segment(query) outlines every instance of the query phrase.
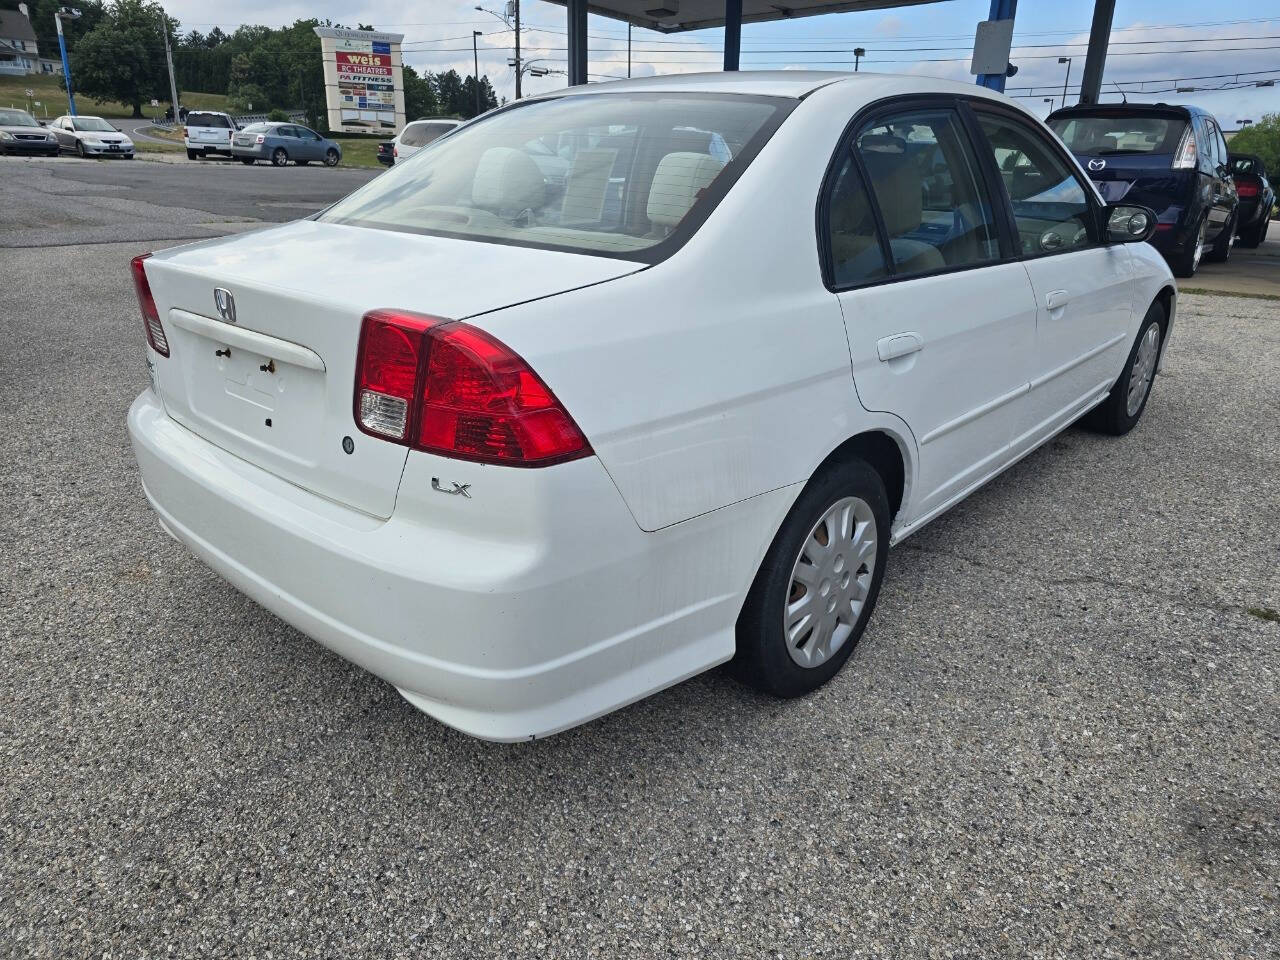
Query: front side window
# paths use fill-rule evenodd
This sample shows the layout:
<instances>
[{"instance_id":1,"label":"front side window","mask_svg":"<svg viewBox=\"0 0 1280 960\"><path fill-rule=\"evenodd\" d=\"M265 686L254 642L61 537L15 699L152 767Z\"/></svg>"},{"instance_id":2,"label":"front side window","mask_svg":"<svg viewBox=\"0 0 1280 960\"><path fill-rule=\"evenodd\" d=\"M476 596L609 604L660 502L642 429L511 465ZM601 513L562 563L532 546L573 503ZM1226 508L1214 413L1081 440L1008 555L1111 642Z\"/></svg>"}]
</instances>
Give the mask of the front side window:
<instances>
[{"instance_id":1,"label":"front side window","mask_svg":"<svg viewBox=\"0 0 1280 960\"><path fill-rule=\"evenodd\" d=\"M993 262L1001 255L991 202L978 182L976 159L954 111L947 109L906 112L874 121L858 133L854 142L879 212L896 277Z\"/></svg>"},{"instance_id":2,"label":"front side window","mask_svg":"<svg viewBox=\"0 0 1280 960\"><path fill-rule=\"evenodd\" d=\"M712 94L635 94L581 94L526 103L463 126L327 210L318 219L361 226L555 249L656 262L686 240L724 195L797 101L778 98Z\"/></svg>"},{"instance_id":3,"label":"front side window","mask_svg":"<svg viewBox=\"0 0 1280 960\"><path fill-rule=\"evenodd\" d=\"M977 110L979 123L999 169L1016 223L1022 255L1032 256L1059 252L1089 245L1092 241L1092 215L1086 192L1072 169L1044 136L1024 123L1005 116Z\"/></svg>"}]
</instances>

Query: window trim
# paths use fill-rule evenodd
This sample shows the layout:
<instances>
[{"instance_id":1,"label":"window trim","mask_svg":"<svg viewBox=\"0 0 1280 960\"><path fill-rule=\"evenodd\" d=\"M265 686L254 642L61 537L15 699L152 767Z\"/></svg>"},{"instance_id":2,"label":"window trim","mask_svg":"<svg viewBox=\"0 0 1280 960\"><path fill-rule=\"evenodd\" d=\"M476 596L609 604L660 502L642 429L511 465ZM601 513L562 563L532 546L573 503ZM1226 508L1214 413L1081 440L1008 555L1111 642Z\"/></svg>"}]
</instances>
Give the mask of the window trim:
<instances>
[{"instance_id":1,"label":"window trim","mask_svg":"<svg viewBox=\"0 0 1280 960\"><path fill-rule=\"evenodd\" d=\"M1015 243L1002 182L998 193L992 194L988 164L975 140L962 106L968 97L949 93L919 94L894 95L872 102L856 112L843 131L830 157L818 194L816 208L816 226L819 262L824 286L831 293L839 293L891 283L904 282L1000 265L1017 260ZM979 187L988 193L1000 252L993 260L944 267L930 271L905 275L896 274L882 216L860 155L851 146L858 132L870 123L886 115L923 110L944 110L952 113L974 157ZM840 285L835 283L829 231L829 202L846 149L853 161L864 186L876 226L887 275L883 277Z\"/></svg>"},{"instance_id":2,"label":"window trim","mask_svg":"<svg viewBox=\"0 0 1280 960\"><path fill-rule=\"evenodd\" d=\"M1029 261L1058 256L1109 246L1103 226L1101 214L1106 204L1100 204L1096 189L1086 177L1082 181L1079 163L1071 153L1064 148L1056 137L1041 135L1041 139L1064 164L1084 193L1089 210L1087 227L1091 229L1090 242L1085 245L1061 250L1026 253L1021 250L1021 237L1011 199L995 161L994 150L981 127L979 115L984 111L994 116L999 116L1035 129L1025 116L1004 104L978 97L962 97L964 111L973 127L972 135L978 137L985 150L979 160L987 169L989 177L994 177L1001 205L1005 212L1006 226L1011 232L1014 255L1012 259L1018 261Z\"/></svg>"}]
</instances>

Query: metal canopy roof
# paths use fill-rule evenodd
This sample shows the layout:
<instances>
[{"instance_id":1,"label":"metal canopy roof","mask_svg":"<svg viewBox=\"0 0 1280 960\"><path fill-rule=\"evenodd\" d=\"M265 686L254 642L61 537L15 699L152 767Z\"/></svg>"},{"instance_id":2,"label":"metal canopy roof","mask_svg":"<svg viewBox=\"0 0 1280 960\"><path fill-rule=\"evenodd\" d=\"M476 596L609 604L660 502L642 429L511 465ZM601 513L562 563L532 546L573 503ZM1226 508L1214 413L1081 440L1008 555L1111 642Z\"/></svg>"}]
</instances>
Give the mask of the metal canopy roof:
<instances>
[{"instance_id":1,"label":"metal canopy roof","mask_svg":"<svg viewBox=\"0 0 1280 960\"><path fill-rule=\"evenodd\" d=\"M624 21L643 28L669 33L723 26L726 21L726 0L588 0L587 9L589 13ZM939 0L780 0L741 0L741 22L746 23L771 21L850 11L867 11L939 2ZM548 0L563 6L568 0Z\"/></svg>"}]
</instances>

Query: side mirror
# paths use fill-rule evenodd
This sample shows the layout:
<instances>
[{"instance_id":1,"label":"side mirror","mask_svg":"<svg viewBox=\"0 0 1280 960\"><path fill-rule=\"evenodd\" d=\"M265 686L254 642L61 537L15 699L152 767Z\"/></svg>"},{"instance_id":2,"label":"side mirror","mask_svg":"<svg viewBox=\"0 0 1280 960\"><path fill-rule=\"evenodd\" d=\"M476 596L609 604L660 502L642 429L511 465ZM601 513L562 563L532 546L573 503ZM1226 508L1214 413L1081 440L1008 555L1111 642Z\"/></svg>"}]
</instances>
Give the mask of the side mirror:
<instances>
[{"instance_id":1,"label":"side mirror","mask_svg":"<svg viewBox=\"0 0 1280 960\"><path fill-rule=\"evenodd\" d=\"M1108 204L1104 209L1106 240L1111 243L1145 242L1156 232L1157 216L1149 207L1131 204Z\"/></svg>"}]
</instances>

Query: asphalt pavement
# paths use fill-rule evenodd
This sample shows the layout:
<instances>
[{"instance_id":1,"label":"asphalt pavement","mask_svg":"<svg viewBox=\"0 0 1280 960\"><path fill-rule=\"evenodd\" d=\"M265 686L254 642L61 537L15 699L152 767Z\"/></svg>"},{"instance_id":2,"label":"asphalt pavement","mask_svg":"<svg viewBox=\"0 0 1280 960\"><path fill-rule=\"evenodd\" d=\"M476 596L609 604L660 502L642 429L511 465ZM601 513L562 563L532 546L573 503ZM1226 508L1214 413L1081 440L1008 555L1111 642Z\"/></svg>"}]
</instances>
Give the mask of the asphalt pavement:
<instances>
[{"instance_id":1,"label":"asphalt pavement","mask_svg":"<svg viewBox=\"0 0 1280 960\"><path fill-rule=\"evenodd\" d=\"M894 550L875 617L845 671L813 697L779 703L715 671L548 741L496 746L459 735L413 710L392 688L336 657L238 594L160 530L142 495L125 428L125 410L147 381L128 259L186 232L252 228L209 219L211 212L285 220L279 200L320 205L356 178L331 170L228 169L224 180L134 162L52 174L36 164L0 165L0 384L0 496L0 957L530 957L1275 958L1280 951L1280 369L1280 304L1262 299L1184 296L1170 355L1139 428L1121 440L1071 429ZM98 231L107 212L130 227L125 242L104 242Z\"/></svg>"}]
</instances>

